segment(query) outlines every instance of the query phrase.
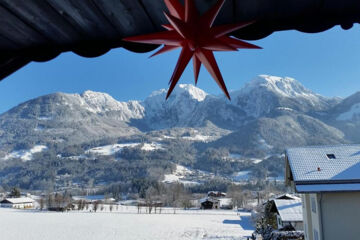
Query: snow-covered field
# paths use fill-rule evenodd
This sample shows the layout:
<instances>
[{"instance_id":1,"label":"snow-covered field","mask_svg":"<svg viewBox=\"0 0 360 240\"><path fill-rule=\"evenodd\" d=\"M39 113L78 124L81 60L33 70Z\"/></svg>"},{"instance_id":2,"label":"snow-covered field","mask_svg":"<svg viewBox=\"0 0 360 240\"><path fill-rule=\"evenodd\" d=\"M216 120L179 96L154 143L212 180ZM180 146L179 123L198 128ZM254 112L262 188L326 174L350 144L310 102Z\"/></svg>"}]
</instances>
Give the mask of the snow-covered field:
<instances>
[{"instance_id":1,"label":"snow-covered field","mask_svg":"<svg viewBox=\"0 0 360 240\"><path fill-rule=\"evenodd\" d=\"M88 154L90 153L99 155L103 155L107 156L108 155L112 155L120 151L125 147L129 147L130 148L139 146L142 143L125 143L123 144L115 144L98 147L93 148L86 151L85 153ZM154 142L150 143L144 143L141 148L141 150L146 151L151 151L158 150L162 149L162 145L158 143Z\"/></svg>"},{"instance_id":2,"label":"snow-covered field","mask_svg":"<svg viewBox=\"0 0 360 240\"><path fill-rule=\"evenodd\" d=\"M43 145L37 145L32 148L28 150L21 150L12 152L5 156L4 160L6 160L14 158L19 158L24 161L29 161L33 158L32 157L33 154L41 152L47 149L47 147Z\"/></svg>"},{"instance_id":3,"label":"snow-covered field","mask_svg":"<svg viewBox=\"0 0 360 240\"><path fill-rule=\"evenodd\" d=\"M114 239L135 240L154 239L158 240L207 239L225 240L244 239L253 232L253 228L250 222L250 213L220 210L177 210L175 215L172 209L164 209L162 214L137 214L135 207L120 206L118 211L108 212L78 212L76 211L64 213L46 212L40 212L28 210L17 210L0 208L0 219L1 239L42 240L66 240L70 239L85 240L110 240Z\"/></svg>"}]
</instances>

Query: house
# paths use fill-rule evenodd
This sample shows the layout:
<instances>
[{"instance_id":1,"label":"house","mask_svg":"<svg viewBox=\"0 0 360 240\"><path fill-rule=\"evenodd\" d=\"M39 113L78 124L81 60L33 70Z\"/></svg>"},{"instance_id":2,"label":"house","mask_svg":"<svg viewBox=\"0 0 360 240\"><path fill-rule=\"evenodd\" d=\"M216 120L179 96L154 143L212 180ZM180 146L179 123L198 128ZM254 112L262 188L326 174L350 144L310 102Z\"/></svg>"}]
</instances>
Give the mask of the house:
<instances>
[{"instance_id":1,"label":"house","mask_svg":"<svg viewBox=\"0 0 360 240\"><path fill-rule=\"evenodd\" d=\"M267 208L270 213L273 213L273 217L274 215L276 219L276 228L279 229L287 228L288 229L299 230L303 230L303 217L302 204L301 199L275 199L268 202Z\"/></svg>"},{"instance_id":2,"label":"house","mask_svg":"<svg viewBox=\"0 0 360 240\"><path fill-rule=\"evenodd\" d=\"M15 208L19 209L32 208L34 207L34 202L36 202L32 199L27 197L22 197L18 198L6 198L4 199L0 202L0 206L4 208Z\"/></svg>"},{"instance_id":3,"label":"house","mask_svg":"<svg viewBox=\"0 0 360 240\"><path fill-rule=\"evenodd\" d=\"M271 218L272 226L276 229L284 229L282 228L297 230L303 230L303 218L302 205L301 198L291 194L285 193L286 194L281 194L271 198L263 204L265 209L265 216Z\"/></svg>"},{"instance_id":4,"label":"house","mask_svg":"<svg viewBox=\"0 0 360 240\"><path fill-rule=\"evenodd\" d=\"M220 207L220 201L219 199L208 197L206 197L200 200L201 208L202 209L219 209Z\"/></svg>"},{"instance_id":5,"label":"house","mask_svg":"<svg viewBox=\"0 0 360 240\"><path fill-rule=\"evenodd\" d=\"M351 239L359 239L360 231L358 224L360 216L360 145L340 145L336 146L326 146L295 148L286 150L285 159L286 171L285 175L286 184L302 195L304 226L306 240L328 240Z\"/></svg>"},{"instance_id":6,"label":"house","mask_svg":"<svg viewBox=\"0 0 360 240\"><path fill-rule=\"evenodd\" d=\"M209 196L207 197L217 198L226 197L226 193L221 192L217 191L209 191L207 195Z\"/></svg>"}]
</instances>

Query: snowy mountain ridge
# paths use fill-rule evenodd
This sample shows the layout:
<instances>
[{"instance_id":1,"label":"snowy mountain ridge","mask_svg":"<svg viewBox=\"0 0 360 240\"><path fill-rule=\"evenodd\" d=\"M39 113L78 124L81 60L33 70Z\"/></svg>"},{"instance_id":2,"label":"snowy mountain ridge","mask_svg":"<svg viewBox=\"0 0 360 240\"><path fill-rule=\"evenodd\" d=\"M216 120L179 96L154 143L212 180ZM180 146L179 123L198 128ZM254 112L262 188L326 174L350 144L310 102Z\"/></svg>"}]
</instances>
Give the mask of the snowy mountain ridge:
<instances>
[{"instance_id":1,"label":"snowy mountain ridge","mask_svg":"<svg viewBox=\"0 0 360 240\"><path fill-rule=\"evenodd\" d=\"M298 97L313 98L319 97L319 95L313 93L311 90L307 89L301 84L293 78L287 77L281 77L266 75L260 75L255 78L244 86L241 91L245 93L245 92L249 92L260 87L265 87L266 89L284 97L294 98Z\"/></svg>"},{"instance_id":2,"label":"snowy mountain ridge","mask_svg":"<svg viewBox=\"0 0 360 240\"><path fill-rule=\"evenodd\" d=\"M277 124L284 130L287 126L290 132L295 125L298 131L303 130L301 141L305 142L309 139L317 139L311 136L310 128L316 129L337 141L342 138L342 133L333 130L330 126L350 134L354 131L347 122L353 120L352 116L360 102L360 94L344 99L327 98L313 92L291 77L279 77L260 74L238 91L231 92L232 101L227 100L224 96L214 96L190 84L179 84L169 98L165 100L167 89L162 89L154 92L143 101L132 101L124 102L118 101L106 93L86 91L81 94L54 93L27 101L0 115L0 144L13 146L12 141L25 140L45 145L49 142L54 143L63 142L76 143L107 137L121 137L176 128L202 128L201 136L221 136L225 133L234 132L251 124L252 134L259 134L259 131L264 131L263 135L268 135L263 129L273 129L272 125ZM199 139L194 135L184 135L182 139ZM345 122L344 124L339 126L337 122ZM275 140L266 139L270 143Z\"/></svg>"}]
</instances>

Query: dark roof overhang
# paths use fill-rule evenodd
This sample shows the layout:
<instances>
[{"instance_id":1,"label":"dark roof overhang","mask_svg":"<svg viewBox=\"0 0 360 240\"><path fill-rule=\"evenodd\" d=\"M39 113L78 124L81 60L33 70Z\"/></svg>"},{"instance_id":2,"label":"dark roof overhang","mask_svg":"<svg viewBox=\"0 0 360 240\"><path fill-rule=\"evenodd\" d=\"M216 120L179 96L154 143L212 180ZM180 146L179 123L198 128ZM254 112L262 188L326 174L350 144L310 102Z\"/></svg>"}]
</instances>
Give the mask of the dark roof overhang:
<instances>
[{"instance_id":1,"label":"dark roof overhang","mask_svg":"<svg viewBox=\"0 0 360 240\"><path fill-rule=\"evenodd\" d=\"M166 9L163 0L31 0L0 0L0 79L4 78L25 65L31 61L42 62L53 59L61 53L71 51L83 57L97 57L107 52L111 49L122 47L134 52L149 52L158 46L128 43L121 40L125 37L161 31L161 25L167 22L163 14ZM309 33L315 33L324 31L336 25L340 25L345 29L351 28L353 24L360 21L360 1L354 0L227 0L214 25L247 21L256 21L254 24L236 32L232 35L245 40L256 40L264 38L276 31L293 30ZM199 10L204 12L217 0L195 0Z\"/></svg>"}]
</instances>

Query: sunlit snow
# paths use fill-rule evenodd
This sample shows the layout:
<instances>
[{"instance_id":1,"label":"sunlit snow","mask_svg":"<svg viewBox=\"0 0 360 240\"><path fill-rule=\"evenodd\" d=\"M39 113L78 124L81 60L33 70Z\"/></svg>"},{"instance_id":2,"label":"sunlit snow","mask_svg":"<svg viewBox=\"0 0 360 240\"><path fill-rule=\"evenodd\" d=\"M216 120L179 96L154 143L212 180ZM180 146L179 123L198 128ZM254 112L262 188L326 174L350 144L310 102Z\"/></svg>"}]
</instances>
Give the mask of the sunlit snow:
<instances>
[{"instance_id":1,"label":"sunlit snow","mask_svg":"<svg viewBox=\"0 0 360 240\"><path fill-rule=\"evenodd\" d=\"M67 240L71 239L86 240L96 240L100 239L109 240L116 240L120 239L133 240L143 240L147 239L166 240L170 239L175 240L192 239L197 240L203 239L232 240L243 240L250 236L254 229L251 223L250 213L220 210L183 210L177 209L175 215L172 208L162 210L162 214L137 214L137 207L119 206L117 211L115 206L112 214L106 208L105 211L91 212L87 211L81 212L74 211L61 213L51 212L23 211L11 209L0 208L0 212L1 239L8 239L35 240Z\"/></svg>"},{"instance_id":2,"label":"sunlit snow","mask_svg":"<svg viewBox=\"0 0 360 240\"><path fill-rule=\"evenodd\" d=\"M346 121L346 120L350 120L352 119L354 115L360 114L360 103L356 103L358 104L354 104L349 111L345 112L341 114L337 117L337 120Z\"/></svg>"},{"instance_id":3,"label":"sunlit snow","mask_svg":"<svg viewBox=\"0 0 360 240\"><path fill-rule=\"evenodd\" d=\"M32 160L33 154L41 152L47 149L47 147L43 145L37 145L32 148L28 150L22 150L14 151L8 154L3 158L6 160L15 158L19 158L24 161L28 161Z\"/></svg>"}]
</instances>

